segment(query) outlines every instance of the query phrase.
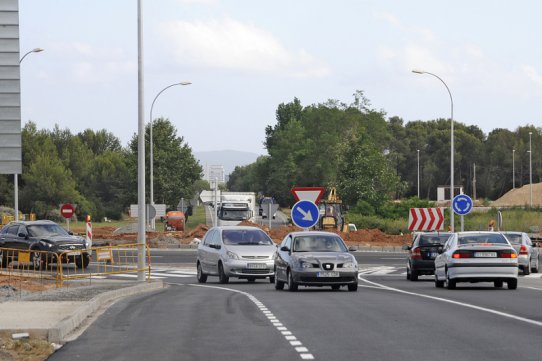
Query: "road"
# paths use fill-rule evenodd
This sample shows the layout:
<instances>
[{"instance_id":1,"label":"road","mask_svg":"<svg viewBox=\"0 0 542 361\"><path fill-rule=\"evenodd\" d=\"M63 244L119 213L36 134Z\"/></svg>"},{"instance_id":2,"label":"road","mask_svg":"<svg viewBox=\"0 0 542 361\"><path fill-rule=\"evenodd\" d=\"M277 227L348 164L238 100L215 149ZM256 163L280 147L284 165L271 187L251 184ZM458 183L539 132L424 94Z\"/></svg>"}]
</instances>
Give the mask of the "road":
<instances>
[{"instance_id":1,"label":"road","mask_svg":"<svg viewBox=\"0 0 542 361\"><path fill-rule=\"evenodd\" d=\"M115 304L92 324L80 338L64 346L49 360L71 360L75 359L110 360L142 359L149 360L407 360L542 360L542 315L541 311L542 277L538 274L520 278L518 290L496 289L489 284L459 284L457 290L436 289L430 276L421 276L419 282L406 281L404 274L404 253L355 252L360 263L359 292L332 291L328 288L300 288L300 292L277 291L264 279L252 284L234 279L224 286L211 276L205 285L196 283L193 266L194 251L152 251L154 274L161 274L169 287L157 293L129 298Z\"/></svg>"}]
</instances>

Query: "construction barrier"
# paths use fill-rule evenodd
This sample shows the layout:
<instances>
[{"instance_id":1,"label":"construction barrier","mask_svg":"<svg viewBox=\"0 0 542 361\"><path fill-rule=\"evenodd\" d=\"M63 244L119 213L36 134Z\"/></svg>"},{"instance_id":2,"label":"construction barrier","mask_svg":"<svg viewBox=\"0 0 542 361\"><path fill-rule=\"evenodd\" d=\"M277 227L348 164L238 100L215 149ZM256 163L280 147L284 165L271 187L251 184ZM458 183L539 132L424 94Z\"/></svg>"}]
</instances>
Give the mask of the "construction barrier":
<instances>
[{"instance_id":1,"label":"construction barrier","mask_svg":"<svg viewBox=\"0 0 542 361\"><path fill-rule=\"evenodd\" d=\"M147 266L143 268L138 268L138 257L142 244L137 243L115 246L105 246L65 251L61 253L56 253L47 251L27 250L4 248L0 248L0 276L23 278L30 278L46 280L54 280L57 287L62 287L66 280L101 278L108 275L123 275L128 278L136 278L135 273L146 272L146 279L150 279L151 268L150 263L150 249L146 247Z\"/></svg>"}]
</instances>

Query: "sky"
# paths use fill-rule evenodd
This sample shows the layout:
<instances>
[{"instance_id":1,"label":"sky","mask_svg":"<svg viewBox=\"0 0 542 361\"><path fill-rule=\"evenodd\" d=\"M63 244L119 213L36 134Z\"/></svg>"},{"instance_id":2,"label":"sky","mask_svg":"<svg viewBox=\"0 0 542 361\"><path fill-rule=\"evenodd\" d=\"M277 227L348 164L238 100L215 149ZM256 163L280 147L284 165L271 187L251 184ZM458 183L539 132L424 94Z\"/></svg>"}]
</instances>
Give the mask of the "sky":
<instances>
[{"instance_id":1,"label":"sky","mask_svg":"<svg viewBox=\"0 0 542 361\"><path fill-rule=\"evenodd\" d=\"M158 97L153 108L153 118L167 117L194 152L229 149L264 154L265 127L276 123L275 114L278 105L299 98L303 106L326 102L329 98L351 104L355 90L362 90L374 109L385 111L387 117L400 116L405 122L451 117L450 98L442 83L430 75L411 73L414 68L437 74L449 86L453 100L454 120L481 128L486 134L497 128L515 129L520 126L542 124L542 49L540 45L542 2L534 0L525 1L465 0L444 1L424 0L294 0L142 0L144 99L144 119L149 122L151 104L161 90L174 83L190 81L191 85L170 87ZM125 146L138 132L138 95L137 0L19 0L21 55L37 46L46 50L28 55L21 64L22 123L32 120L41 129L66 128L75 133L87 129L111 131Z\"/></svg>"}]
</instances>

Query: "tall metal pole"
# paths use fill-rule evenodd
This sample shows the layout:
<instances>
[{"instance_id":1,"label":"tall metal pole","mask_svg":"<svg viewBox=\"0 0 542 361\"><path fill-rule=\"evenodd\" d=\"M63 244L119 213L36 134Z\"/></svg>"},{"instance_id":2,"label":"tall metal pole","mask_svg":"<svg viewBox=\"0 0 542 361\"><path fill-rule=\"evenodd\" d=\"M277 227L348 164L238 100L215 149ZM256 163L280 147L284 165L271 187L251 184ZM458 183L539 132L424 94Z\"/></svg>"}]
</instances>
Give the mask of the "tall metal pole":
<instances>
[{"instance_id":1,"label":"tall metal pole","mask_svg":"<svg viewBox=\"0 0 542 361\"><path fill-rule=\"evenodd\" d=\"M138 63L138 241L141 245L138 252L138 281L145 281L145 270L146 264L145 260L146 246L146 229L145 222L146 218L145 209L145 134L144 108L143 53L142 20L142 0L138 0L137 5L137 11Z\"/></svg>"},{"instance_id":2,"label":"tall metal pole","mask_svg":"<svg viewBox=\"0 0 542 361\"><path fill-rule=\"evenodd\" d=\"M450 90L445 82L440 77L435 74L426 71L418 70L412 70L413 73L420 74L427 74L431 75L435 77L442 82L449 94L451 105L451 119L450 117L451 125L451 134L450 138L451 140L450 170L450 226L451 232L454 232L454 213L452 203L454 196L454 132L453 109L453 99Z\"/></svg>"},{"instance_id":3,"label":"tall metal pole","mask_svg":"<svg viewBox=\"0 0 542 361\"><path fill-rule=\"evenodd\" d=\"M154 205L154 157L153 134L153 128L154 124L153 115L153 108L156 101L159 96L166 90L174 86L181 85L190 85L192 82L178 82L180 83L175 83L168 86L161 90L155 97L151 105L150 114L150 128L149 135L150 141L149 139L150 157L149 155L150 160L149 164L150 168L150 204ZM155 219L153 218L151 222L151 227L154 231L155 227Z\"/></svg>"},{"instance_id":4,"label":"tall metal pole","mask_svg":"<svg viewBox=\"0 0 542 361\"><path fill-rule=\"evenodd\" d=\"M15 215L14 217L15 221L19 221L19 213L18 192L18 175L16 172L14 175L14 209ZM32 53L35 53L44 51L44 49L40 48L34 48L26 53L20 58L19 62L19 66L26 57L27 56Z\"/></svg>"},{"instance_id":5,"label":"tall metal pole","mask_svg":"<svg viewBox=\"0 0 542 361\"><path fill-rule=\"evenodd\" d=\"M512 149L512 189L516 189L516 150L514 149Z\"/></svg>"},{"instance_id":6,"label":"tall metal pole","mask_svg":"<svg viewBox=\"0 0 542 361\"><path fill-rule=\"evenodd\" d=\"M529 205L532 209L533 207L533 150L531 146L532 145L531 140L531 136L534 132L529 132Z\"/></svg>"},{"instance_id":7,"label":"tall metal pole","mask_svg":"<svg viewBox=\"0 0 542 361\"><path fill-rule=\"evenodd\" d=\"M420 150L418 148L417 153L417 195L419 199L420 197L420 167L419 154Z\"/></svg>"}]
</instances>

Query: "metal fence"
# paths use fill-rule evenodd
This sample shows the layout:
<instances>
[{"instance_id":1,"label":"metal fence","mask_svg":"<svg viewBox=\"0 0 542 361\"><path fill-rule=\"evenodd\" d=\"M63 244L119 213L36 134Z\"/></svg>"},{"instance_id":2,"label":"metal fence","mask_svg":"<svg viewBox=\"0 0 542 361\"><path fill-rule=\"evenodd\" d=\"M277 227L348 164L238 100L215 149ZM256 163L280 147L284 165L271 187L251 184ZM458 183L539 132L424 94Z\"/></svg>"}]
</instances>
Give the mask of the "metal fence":
<instances>
[{"instance_id":1,"label":"metal fence","mask_svg":"<svg viewBox=\"0 0 542 361\"><path fill-rule=\"evenodd\" d=\"M110 245L77 250L73 250L57 253L46 251L13 249L9 248L0 248L0 276L12 278L28 278L54 281L57 287L62 287L66 280L101 278L109 275L132 274L146 271L146 279L150 279L151 268L150 263L150 249L146 247L147 267L143 268L138 268L138 256L142 243L129 244L116 246ZM138 277L134 275L129 277Z\"/></svg>"}]
</instances>

